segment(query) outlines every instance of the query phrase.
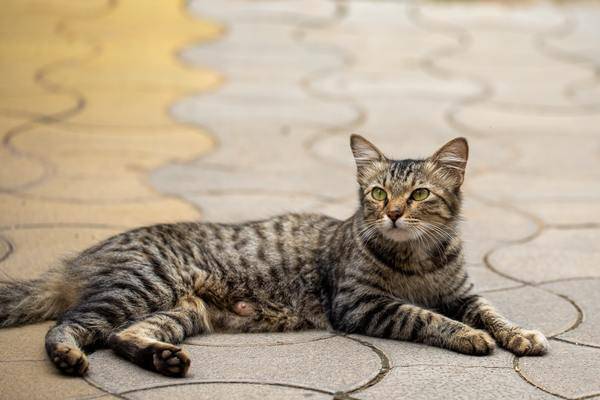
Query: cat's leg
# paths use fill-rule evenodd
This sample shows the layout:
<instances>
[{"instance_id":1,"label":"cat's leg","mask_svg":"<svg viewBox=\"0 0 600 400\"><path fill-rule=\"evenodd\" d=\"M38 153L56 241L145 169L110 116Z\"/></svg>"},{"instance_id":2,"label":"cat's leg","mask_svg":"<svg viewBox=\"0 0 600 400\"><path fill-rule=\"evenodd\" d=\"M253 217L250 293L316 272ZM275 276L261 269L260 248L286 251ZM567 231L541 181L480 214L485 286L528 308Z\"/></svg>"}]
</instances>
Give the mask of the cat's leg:
<instances>
[{"instance_id":1,"label":"cat's leg","mask_svg":"<svg viewBox=\"0 0 600 400\"><path fill-rule=\"evenodd\" d=\"M65 313L56 325L47 332L45 340L45 345L46 351L50 359L61 372L71 375L81 376L86 373L89 365L87 357L82 348L87 347L108 337L114 326L105 316L93 311L81 311L78 307Z\"/></svg>"},{"instance_id":2,"label":"cat's leg","mask_svg":"<svg viewBox=\"0 0 600 400\"><path fill-rule=\"evenodd\" d=\"M534 330L528 330L520 327L504 317L485 299L478 295L470 295L453 302L448 308L449 314L458 319L471 326L487 330L497 341L502 347L517 355L522 356L526 355L531 356L544 354L548 351L549 345L547 340L541 332Z\"/></svg>"},{"instance_id":3,"label":"cat's leg","mask_svg":"<svg viewBox=\"0 0 600 400\"><path fill-rule=\"evenodd\" d=\"M344 297L335 301L332 313L332 324L335 329L349 333L357 333L384 338L419 342L445 348L465 354L478 355L488 355L495 349L495 343L488 333L474 328L433 311L383 295L371 295Z\"/></svg>"},{"instance_id":4,"label":"cat's leg","mask_svg":"<svg viewBox=\"0 0 600 400\"><path fill-rule=\"evenodd\" d=\"M190 360L186 353L179 347L175 346L189 336L212 331L211 323L205 303L197 297L189 296L180 300L174 309L162 311L151 314L130 326L110 336L109 344L116 353L145 368L170 376L184 376L189 368Z\"/></svg>"},{"instance_id":5,"label":"cat's leg","mask_svg":"<svg viewBox=\"0 0 600 400\"><path fill-rule=\"evenodd\" d=\"M121 326L137 316L149 312L149 307L142 295L136 296L140 292L132 290L132 282L119 282L118 288L112 281L112 288L98 287L90 288L81 295L81 299L61 316L54 327L49 330L46 336L45 345L48 356L58 369L65 373L73 375L82 375L88 370L88 359L83 350L94 345L105 344L109 336L117 326Z\"/></svg>"}]
</instances>

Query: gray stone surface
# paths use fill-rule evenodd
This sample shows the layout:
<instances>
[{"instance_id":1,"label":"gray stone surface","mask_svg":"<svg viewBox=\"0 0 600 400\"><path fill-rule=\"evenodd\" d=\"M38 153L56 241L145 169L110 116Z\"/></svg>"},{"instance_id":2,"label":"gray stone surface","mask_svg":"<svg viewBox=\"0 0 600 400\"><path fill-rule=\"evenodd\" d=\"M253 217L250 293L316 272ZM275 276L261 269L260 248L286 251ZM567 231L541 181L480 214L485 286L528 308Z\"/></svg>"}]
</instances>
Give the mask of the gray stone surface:
<instances>
[{"instance_id":1,"label":"gray stone surface","mask_svg":"<svg viewBox=\"0 0 600 400\"><path fill-rule=\"evenodd\" d=\"M334 168L324 175L321 166L308 152L297 152L317 135L352 125L360 117L358 111L350 104L312 95L305 85L323 71L336 70L344 67L344 55L328 47L319 47L306 42L297 35L298 30L316 24L328 26L337 18L332 7L322 6L315 9L316 15L290 18L297 8L285 1L276 12L269 3L256 3L252 8L243 2L232 1L224 6L220 3L195 2L190 9L202 15L217 15L226 18L230 25L227 37L208 45L186 50L181 54L184 61L203 66L212 66L227 75L229 82L211 96L202 95L181 100L172 109L172 115L182 122L199 124L215 135L219 143L217 150L198 160L185 165L168 167L155 173L153 179L162 190L175 193L198 204L209 218L222 219L211 199L218 192L231 210L243 198L248 198L249 203L242 214L229 214L234 218L258 218L289 210L317 210L326 201L354 193L354 178L351 173L342 173Z\"/></svg>"},{"instance_id":2,"label":"gray stone surface","mask_svg":"<svg viewBox=\"0 0 600 400\"><path fill-rule=\"evenodd\" d=\"M547 225L566 228L573 227L583 227L596 226L600 225L600 201L582 198L583 199L571 199L567 202L556 199L537 200L533 199L519 202L521 207L528 210L544 221Z\"/></svg>"},{"instance_id":3,"label":"gray stone surface","mask_svg":"<svg viewBox=\"0 0 600 400\"><path fill-rule=\"evenodd\" d=\"M389 362L390 367L434 366L471 367L494 368L511 368L513 355L501 349L495 351L492 355L482 357L465 355L417 343L408 342L375 338L358 335L351 335L371 344L384 353Z\"/></svg>"},{"instance_id":4,"label":"gray stone surface","mask_svg":"<svg viewBox=\"0 0 600 400\"><path fill-rule=\"evenodd\" d=\"M546 357L528 357L520 360L520 370L523 377L537 386L542 387L549 392L567 398L573 399L600 395L600 381L599 377L600 365L600 349L573 345L573 344L552 341L552 351Z\"/></svg>"},{"instance_id":5,"label":"gray stone surface","mask_svg":"<svg viewBox=\"0 0 600 400\"><path fill-rule=\"evenodd\" d=\"M558 336L559 338L568 340L575 343L584 344L600 348L600 279L581 279L552 283L544 285L542 287L566 297L577 305L581 312L581 322L573 329Z\"/></svg>"},{"instance_id":6,"label":"gray stone surface","mask_svg":"<svg viewBox=\"0 0 600 400\"><path fill-rule=\"evenodd\" d=\"M182 400L261 400L266 398L298 400L320 400L331 399L331 395L317 391L313 389L309 389L263 384L239 383L194 383L196 384L174 385L151 390L132 392L122 396L128 399L139 400L162 400L166 398L176 398Z\"/></svg>"},{"instance_id":7,"label":"gray stone surface","mask_svg":"<svg viewBox=\"0 0 600 400\"><path fill-rule=\"evenodd\" d=\"M490 291L495 291L522 286L522 284L513 280L504 277L491 270L482 264L471 264L467 269L469 275L474 285L474 292L483 293Z\"/></svg>"},{"instance_id":8,"label":"gray stone surface","mask_svg":"<svg viewBox=\"0 0 600 400\"><path fill-rule=\"evenodd\" d=\"M333 337L333 333L325 331L307 331L303 332L297 332L277 333L263 334L259 333L253 334L216 334L195 336L187 339L186 343L198 346L228 347L241 347L256 346L260 345L265 346L272 346L312 342L327 339Z\"/></svg>"},{"instance_id":9,"label":"gray stone surface","mask_svg":"<svg viewBox=\"0 0 600 400\"><path fill-rule=\"evenodd\" d=\"M487 293L486 296L506 317L520 325L530 329L538 329L548 336L559 334L569 329L577 322L579 315L576 308L568 301L559 296L535 287L528 286Z\"/></svg>"},{"instance_id":10,"label":"gray stone surface","mask_svg":"<svg viewBox=\"0 0 600 400\"><path fill-rule=\"evenodd\" d=\"M488 368L484 367L472 368L449 366L435 366L424 365L402 368L394 368L381 382L354 397L366 400L393 399L428 399L441 398L464 399L550 399L554 397L538 390L518 377L511 368Z\"/></svg>"},{"instance_id":11,"label":"gray stone surface","mask_svg":"<svg viewBox=\"0 0 600 400\"><path fill-rule=\"evenodd\" d=\"M493 250L512 242L522 240L535 234L539 229L538 224L533 220L520 213L516 212L505 205L483 202L476 197L479 193L474 193L470 196L468 191L463 209L464 222L461 226L464 242L466 260L470 264L481 263L485 256Z\"/></svg>"},{"instance_id":12,"label":"gray stone surface","mask_svg":"<svg viewBox=\"0 0 600 400\"><path fill-rule=\"evenodd\" d=\"M222 347L185 345L184 349L189 353L192 363L188 376L177 380L178 383L239 381L261 383L273 383L315 388L333 392L353 389L366 383L379 373L380 359L371 349L354 341L341 337L334 337L324 340L278 346ZM116 394L144 388L162 386L173 383L173 379L135 367L130 363L118 358L109 351L105 350L92 354L90 358L91 367L87 380ZM331 378L330 371L335 371L335 379Z\"/></svg>"},{"instance_id":13,"label":"gray stone surface","mask_svg":"<svg viewBox=\"0 0 600 400\"><path fill-rule=\"evenodd\" d=\"M600 271L598 267L600 261L600 253L597 246L600 240L600 229L547 229L541 235L530 241L520 244L503 247L490 255L489 260L493 267L499 271L512 277L530 282L544 282L559 279L581 277L600 277Z\"/></svg>"}]
</instances>

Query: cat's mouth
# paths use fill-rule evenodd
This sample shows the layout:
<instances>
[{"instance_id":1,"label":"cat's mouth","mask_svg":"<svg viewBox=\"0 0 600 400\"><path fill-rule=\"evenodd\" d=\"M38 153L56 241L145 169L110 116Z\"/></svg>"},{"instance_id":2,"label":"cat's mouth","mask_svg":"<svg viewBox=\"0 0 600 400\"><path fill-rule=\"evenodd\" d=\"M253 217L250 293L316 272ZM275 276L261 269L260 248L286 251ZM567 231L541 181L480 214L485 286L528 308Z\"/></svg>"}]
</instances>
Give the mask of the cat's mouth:
<instances>
[{"instance_id":1,"label":"cat's mouth","mask_svg":"<svg viewBox=\"0 0 600 400\"><path fill-rule=\"evenodd\" d=\"M412 239L413 237L407 223L400 220L395 221L397 222L388 221L387 226L383 230L383 234L390 239L401 242L402 241L406 241Z\"/></svg>"}]
</instances>

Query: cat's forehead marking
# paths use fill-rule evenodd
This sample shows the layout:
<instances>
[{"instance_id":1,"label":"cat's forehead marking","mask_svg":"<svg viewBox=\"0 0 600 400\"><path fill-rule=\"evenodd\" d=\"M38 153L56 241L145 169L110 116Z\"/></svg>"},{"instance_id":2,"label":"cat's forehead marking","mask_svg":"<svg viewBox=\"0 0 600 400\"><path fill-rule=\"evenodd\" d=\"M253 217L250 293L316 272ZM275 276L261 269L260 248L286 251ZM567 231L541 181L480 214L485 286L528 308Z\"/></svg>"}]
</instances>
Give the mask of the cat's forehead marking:
<instances>
[{"instance_id":1,"label":"cat's forehead marking","mask_svg":"<svg viewBox=\"0 0 600 400\"><path fill-rule=\"evenodd\" d=\"M417 160L395 160L390 162L390 166L387 172L385 179L390 180L392 185L399 188L403 188L409 186L413 186L420 177L420 170L421 162Z\"/></svg>"}]
</instances>

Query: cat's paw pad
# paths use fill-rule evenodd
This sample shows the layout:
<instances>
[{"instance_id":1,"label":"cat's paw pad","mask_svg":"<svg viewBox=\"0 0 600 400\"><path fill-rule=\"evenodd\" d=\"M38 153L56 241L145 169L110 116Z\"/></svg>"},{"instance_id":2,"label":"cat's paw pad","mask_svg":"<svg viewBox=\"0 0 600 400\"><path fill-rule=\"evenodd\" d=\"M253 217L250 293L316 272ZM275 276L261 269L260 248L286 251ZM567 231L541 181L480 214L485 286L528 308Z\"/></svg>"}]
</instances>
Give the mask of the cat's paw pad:
<instances>
[{"instance_id":1,"label":"cat's paw pad","mask_svg":"<svg viewBox=\"0 0 600 400\"><path fill-rule=\"evenodd\" d=\"M472 355L487 355L492 353L496 346L494 339L485 331L473 329L466 330L468 331L460 333L456 341L457 345L456 350L462 353Z\"/></svg>"},{"instance_id":2,"label":"cat's paw pad","mask_svg":"<svg viewBox=\"0 0 600 400\"><path fill-rule=\"evenodd\" d=\"M190 366L191 361L188 355L179 347L164 343L158 343L153 346L153 363L156 371L168 376L179 377L185 376Z\"/></svg>"},{"instance_id":3,"label":"cat's paw pad","mask_svg":"<svg viewBox=\"0 0 600 400\"><path fill-rule=\"evenodd\" d=\"M87 357L81 350L73 346L65 344L56 344L53 349L50 356L52 361L61 372L69 375L82 376L87 372L89 364Z\"/></svg>"},{"instance_id":4,"label":"cat's paw pad","mask_svg":"<svg viewBox=\"0 0 600 400\"><path fill-rule=\"evenodd\" d=\"M519 356L537 356L546 354L549 348L549 344L545 336L540 331L519 329L509 333L504 341L504 347L511 352Z\"/></svg>"}]
</instances>

